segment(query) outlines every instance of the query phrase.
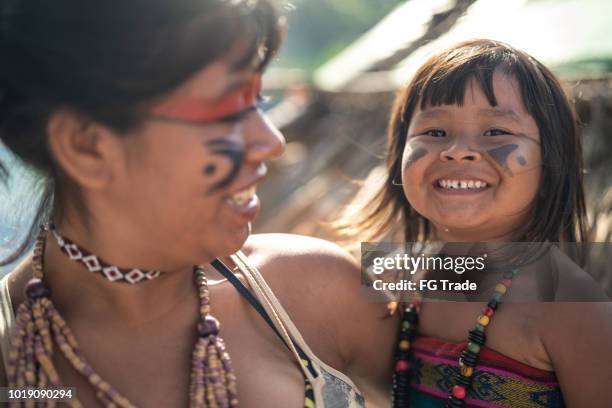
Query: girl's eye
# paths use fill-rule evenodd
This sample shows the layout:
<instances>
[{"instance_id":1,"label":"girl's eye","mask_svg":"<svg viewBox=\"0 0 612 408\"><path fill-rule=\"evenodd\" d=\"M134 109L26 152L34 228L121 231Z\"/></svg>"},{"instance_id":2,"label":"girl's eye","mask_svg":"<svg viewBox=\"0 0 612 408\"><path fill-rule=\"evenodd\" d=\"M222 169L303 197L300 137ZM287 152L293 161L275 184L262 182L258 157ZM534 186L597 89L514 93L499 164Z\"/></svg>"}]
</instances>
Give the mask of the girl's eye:
<instances>
[{"instance_id":1,"label":"girl's eye","mask_svg":"<svg viewBox=\"0 0 612 408\"><path fill-rule=\"evenodd\" d=\"M484 136L492 136L507 135L511 133L507 131L502 129L494 128L489 130L484 133Z\"/></svg>"},{"instance_id":2,"label":"girl's eye","mask_svg":"<svg viewBox=\"0 0 612 408\"><path fill-rule=\"evenodd\" d=\"M444 130L440 129L432 129L422 133L425 135L433 137L444 137L446 136L446 132Z\"/></svg>"}]
</instances>

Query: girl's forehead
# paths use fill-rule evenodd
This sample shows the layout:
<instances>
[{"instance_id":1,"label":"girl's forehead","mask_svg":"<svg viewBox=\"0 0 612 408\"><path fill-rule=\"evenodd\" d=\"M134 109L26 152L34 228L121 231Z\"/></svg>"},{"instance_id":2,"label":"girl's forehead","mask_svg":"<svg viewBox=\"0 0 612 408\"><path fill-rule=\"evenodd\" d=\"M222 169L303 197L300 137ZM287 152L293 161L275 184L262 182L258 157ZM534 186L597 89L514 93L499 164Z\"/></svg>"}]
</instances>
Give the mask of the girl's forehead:
<instances>
[{"instance_id":1,"label":"girl's forehead","mask_svg":"<svg viewBox=\"0 0 612 408\"><path fill-rule=\"evenodd\" d=\"M442 115L449 110L459 110L476 109L486 116L495 116L499 117L506 116L515 118L524 115L529 115L525 107L517 78L497 70L493 75L491 83L491 89L493 101L488 97L482 84L474 78L468 79L461 93L440 98L436 101L423 104L421 99L416 105L415 114L425 118L431 118ZM445 94L449 92L442 89L431 89L426 96L432 99L432 94ZM457 101L453 103L446 103L448 99ZM442 87L447 84L436 85Z\"/></svg>"}]
</instances>

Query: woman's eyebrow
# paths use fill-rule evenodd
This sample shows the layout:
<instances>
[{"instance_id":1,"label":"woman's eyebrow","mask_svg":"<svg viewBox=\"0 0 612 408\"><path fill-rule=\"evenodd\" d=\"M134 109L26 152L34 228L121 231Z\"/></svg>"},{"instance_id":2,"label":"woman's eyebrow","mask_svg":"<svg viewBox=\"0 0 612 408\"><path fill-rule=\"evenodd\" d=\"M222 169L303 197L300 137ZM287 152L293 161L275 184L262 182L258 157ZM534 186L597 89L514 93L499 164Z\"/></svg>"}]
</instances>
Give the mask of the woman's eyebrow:
<instances>
[{"instance_id":1,"label":"woman's eyebrow","mask_svg":"<svg viewBox=\"0 0 612 408\"><path fill-rule=\"evenodd\" d=\"M248 114L256 110L257 110L257 106L250 106L238 112L217 119L216 122L230 123L234 123L239 122L245 118Z\"/></svg>"},{"instance_id":2,"label":"woman's eyebrow","mask_svg":"<svg viewBox=\"0 0 612 408\"><path fill-rule=\"evenodd\" d=\"M226 96L236 90L243 88L247 86L251 83L251 79L245 79L241 78L236 80L229 83L220 94L220 95L214 98L210 103L216 103L223 99Z\"/></svg>"}]
</instances>

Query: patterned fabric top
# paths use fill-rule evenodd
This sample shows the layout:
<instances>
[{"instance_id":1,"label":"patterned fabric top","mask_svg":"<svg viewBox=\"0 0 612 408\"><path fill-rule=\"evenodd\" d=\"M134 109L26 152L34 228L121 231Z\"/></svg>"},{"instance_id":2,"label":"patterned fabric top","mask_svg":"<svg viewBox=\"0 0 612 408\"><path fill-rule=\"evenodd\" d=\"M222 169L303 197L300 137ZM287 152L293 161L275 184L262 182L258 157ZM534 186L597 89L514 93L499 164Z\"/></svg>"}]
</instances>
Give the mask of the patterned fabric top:
<instances>
[{"instance_id":1,"label":"patterned fabric top","mask_svg":"<svg viewBox=\"0 0 612 408\"><path fill-rule=\"evenodd\" d=\"M486 347L481 348L478 364L474 368L473 381L465 401L468 407L565 407L557 379L554 373L532 367L512 359ZM412 358L410 369L411 406L422 407L443 407L459 371L458 361L460 353L466 346L466 342L458 343L445 342L435 338L420 336L412 344Z\"/></svg>"}]
</instances>

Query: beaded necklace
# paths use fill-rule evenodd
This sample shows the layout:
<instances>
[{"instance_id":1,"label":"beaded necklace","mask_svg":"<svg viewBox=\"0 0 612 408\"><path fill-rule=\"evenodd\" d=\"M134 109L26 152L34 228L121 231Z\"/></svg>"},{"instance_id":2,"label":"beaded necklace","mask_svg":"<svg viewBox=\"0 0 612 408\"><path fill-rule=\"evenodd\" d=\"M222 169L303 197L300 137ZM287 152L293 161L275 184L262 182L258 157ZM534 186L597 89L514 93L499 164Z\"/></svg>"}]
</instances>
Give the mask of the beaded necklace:
<instances>
[{"instance_id":1,"label":"beaded necklace","mask_svg":"<svg viewBox=\"0 0 612 408\"><path fill-rule=\"evenodd\" d=\"M465 406L465 399L472 382L472 378L481 348L485 343L486 339L485 330L503 297L511 285L517 269L504 273L502 281L495 286L494 293L479 317L474 329L469 331L467 347L461 352L459 360L460 373L456 378L456 384L451 388L446 404L446 408L460 408ZM410 361L412 357L411 346L416 338L421 302L412 302L405 308L401 323L398 345L396 351L392 393L392 408L409 408L409 377Z\"/></svg>"},{"instance_id":2,"label":"beaded necklace","mask_svg":"<svg viewBox=\"0 0 612 408\"><path fill-rule=\"evenodd\" d=\"M88 363L69 327L54 306L50 298L51 292L44 282L43 265L43 255L46 238L51 227L45 224L41 230L34 247L32 267L34 272L34 278L29 281L25 289L26 299L18 308L16 319L16 329L12 337L7 370L8 387L12 388L35 387L59 387L63 385L52 361L55 343L75 370L86 378L95 391L99 401L106 407L134 408L135 406L98 375ZM192 353L190 393L190 408L216 407L223 408L237 406L237 384L230 357L225 348L224 342L219 336L219 323L210 313L210 299L206 276L203 267L199 265L193 267L194 281L197 287L200 301L200 319L197 325L198 339ZM83 407L76 398L69 402L70 407ZM35 402L25 402L26 407L34 407ZM15 402L11 406L17 407L21 403Z\"/></svg>"},{"instance_id":3,"label":"beaded necklace","mask_svg":"<svg viewBox=\"0 0 612 408\"><path fill-rule=\"evenodd\" d=\"M51 223L49 227L63 253L68 256L71 260L76 261L82 264L91 272L100 274L110 281L125 282L132 284L139 283L146 280L151 280L160 276L161 272L156 270L144 271L137 268L126 269L113 266L102 260L95 255L78 246L68 239L60 235Z\"/></svg>"}]
</instances>

